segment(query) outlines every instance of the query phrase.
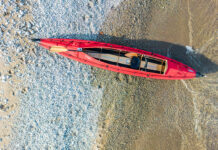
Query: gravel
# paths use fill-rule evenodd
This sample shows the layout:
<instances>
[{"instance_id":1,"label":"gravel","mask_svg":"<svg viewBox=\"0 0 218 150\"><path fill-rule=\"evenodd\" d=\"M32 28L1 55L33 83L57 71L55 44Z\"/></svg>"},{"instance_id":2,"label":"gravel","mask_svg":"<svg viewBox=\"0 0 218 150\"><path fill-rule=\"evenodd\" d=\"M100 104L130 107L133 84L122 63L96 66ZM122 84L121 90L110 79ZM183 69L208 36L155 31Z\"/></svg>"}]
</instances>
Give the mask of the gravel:
<instances>
[{"instance_id":1,"label":"gravel","mask_svg":"<svg viewBox=\"0 0 218 150\"><path fill-rule=\"evenodd\" d=\"M6 49L0 53L0 59L4 60L5 64L9 64L16 59L23 60L22 63L18 63L17 73L15 75L24 82L18 84L22 89L16 92L19 97L19 112L15 119L12 130L11 141L9 145L5 145L5 148L12 149L77 149L85 150L92 149L95 142L98 127L97 125L100 108L103 89L92 87L90 82L93 78L90 70L90 66L85 65L54 54L49 53L44 49L32 44L28 39L33 38L77 38L95 40L101 26L105 18L111 9L117 6L123 0L85 0L81 1L75 0L60 0L52 2L50 0L24 1L7 1L4 3L0 0L1 7L0 12L7 15L1 17L3 20L0 25L1 26L0 35L3 35L0 43L1 47ZM7 74L2 74L1 80L6 83L8 79ZM25 71L21 72L19 67L25 67ZM37 49L33 52L33 47ZM2 118L8 118L3 116Z\"/></svg>"}]
</instances>

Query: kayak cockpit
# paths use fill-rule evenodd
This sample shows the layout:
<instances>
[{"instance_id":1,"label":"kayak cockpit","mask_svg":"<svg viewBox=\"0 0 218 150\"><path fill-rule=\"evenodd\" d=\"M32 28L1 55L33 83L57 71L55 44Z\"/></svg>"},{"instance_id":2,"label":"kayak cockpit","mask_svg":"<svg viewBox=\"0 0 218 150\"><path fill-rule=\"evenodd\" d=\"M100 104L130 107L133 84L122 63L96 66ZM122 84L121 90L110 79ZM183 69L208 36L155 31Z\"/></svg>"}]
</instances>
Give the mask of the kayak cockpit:
<instances>
[{"instance_id":1,"label":"kayak cockpit","mask_svg":"<svg viewBox=\"0 0 218 150\"><path fill-rule=\"evenodd\" d=\"M111 49L93 48L85 48L87 49L83 49L83 52L96 59L103 62L121 67L129 68L142 71L156 73L161 74L165 74L165 73L167 69L167 61L165 60L153 58L148 56L136 53L129 52L125 51Z\"/></svg>"}]
</instances>

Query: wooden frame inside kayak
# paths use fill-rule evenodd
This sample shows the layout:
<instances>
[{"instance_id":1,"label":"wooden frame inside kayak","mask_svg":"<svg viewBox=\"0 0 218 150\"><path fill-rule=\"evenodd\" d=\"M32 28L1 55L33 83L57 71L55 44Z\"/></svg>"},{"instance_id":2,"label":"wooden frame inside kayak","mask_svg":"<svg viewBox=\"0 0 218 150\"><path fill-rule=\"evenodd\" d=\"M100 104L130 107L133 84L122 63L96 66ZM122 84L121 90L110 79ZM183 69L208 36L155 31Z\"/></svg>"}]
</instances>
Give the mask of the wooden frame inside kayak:
<instances>
[{"instance_id":1,"label":"wooden frame inside kayak","mask_svg":"<svg viewBox=\"0 0 218 150\"><path fill-rule=\"evenodd\" d=\"M144 54L131 53L115 49L111 49L95 48L87 48L83 50L83 52L96 59L103 62L121 67L131 68L137 70L139 70L147 72L151 72L159 74L165 74L165 73L167 69L167 60L157 59L143 55ZM137 60L138 59L139 64L134 64L133 61L133 59Z\"/></svg>"}]
</instances>

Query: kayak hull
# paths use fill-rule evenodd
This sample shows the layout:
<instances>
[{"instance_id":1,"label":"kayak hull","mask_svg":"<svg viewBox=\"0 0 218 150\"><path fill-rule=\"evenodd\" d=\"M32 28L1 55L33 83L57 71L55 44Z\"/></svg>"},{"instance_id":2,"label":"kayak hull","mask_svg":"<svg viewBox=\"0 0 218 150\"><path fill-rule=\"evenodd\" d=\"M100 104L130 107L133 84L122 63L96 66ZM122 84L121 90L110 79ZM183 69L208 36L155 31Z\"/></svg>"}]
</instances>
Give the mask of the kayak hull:
<instances>
[{"instance_id":1,"label":"kayak hull","mask_svg":"<svg viewBox=\"0 0 218 150\"><path fill-rule=\"evenodd\" d=\"M56 46L63 47L71 51L57 52L58 54L76 61L89 65L107 70L135 76L138 76L147 78L160 79L171 80L190 79L194 78L200 73L198 73L192 68L184 64L170 58L150 52L144 50L123 46L119 45L100 42L84 40L72 39L39 39L39 44L43 47L49 50L53 47ZM160 59L166 61L167 63L167 68L164 74L160 74L151 72L147 72L130 68L121 67L116 65L109 64L98 60L83 52L77 50L80 49L85 49L87 48L95 48L112 49L131 53L135 53L156 59Z\"/></svg>"}]
</instances>

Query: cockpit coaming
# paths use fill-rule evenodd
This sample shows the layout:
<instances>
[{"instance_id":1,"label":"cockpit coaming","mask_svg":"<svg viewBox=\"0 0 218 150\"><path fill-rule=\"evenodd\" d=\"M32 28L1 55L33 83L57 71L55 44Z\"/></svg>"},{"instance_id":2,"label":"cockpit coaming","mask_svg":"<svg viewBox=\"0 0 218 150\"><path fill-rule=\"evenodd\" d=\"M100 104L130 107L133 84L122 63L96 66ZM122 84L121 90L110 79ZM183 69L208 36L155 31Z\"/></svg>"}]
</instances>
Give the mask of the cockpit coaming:
<instances>
[{"instance_id":1,"label":"cockpit coaming","mask_svg":"<svg viewBox=\"0 0 218 150\"><path fill-rule=\"evenodd\" d=\"M152 57L141 54L130 52L118 50L111 49L93 48L86 48L82 50L84 52L90 56L98 60L109 64L114 65L121 67L129 68L142 71L155 73L160 74L165 74L165 73L167 69L167 61L165 60L153 58Z\"/></svg>"}]
</instances>

